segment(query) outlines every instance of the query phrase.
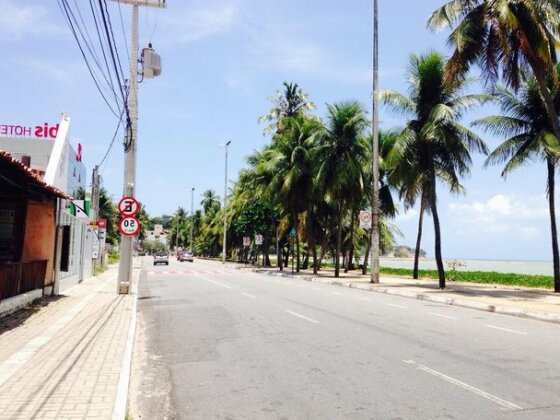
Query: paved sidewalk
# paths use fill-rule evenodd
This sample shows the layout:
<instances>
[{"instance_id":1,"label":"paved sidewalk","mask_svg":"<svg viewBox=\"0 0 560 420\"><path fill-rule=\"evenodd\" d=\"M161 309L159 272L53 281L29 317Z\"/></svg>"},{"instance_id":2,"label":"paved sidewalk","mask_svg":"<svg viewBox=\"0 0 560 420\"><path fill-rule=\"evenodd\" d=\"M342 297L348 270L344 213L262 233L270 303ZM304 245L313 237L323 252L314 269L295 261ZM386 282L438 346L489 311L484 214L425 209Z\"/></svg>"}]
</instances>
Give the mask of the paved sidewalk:
<instances>
[{"instance_id":1,"label":"paved sidewalk","mask_svg":"<svg viewBox=\"0 0 560 420\"><path fill-rule=\"evenodd\" d=\"M116 284L117 268L111 268L100 276L86 281L70 289L62 296L47 299L35 310L26 310L0 320L0 419L30 419L41 418L64 419L110 419L116 411L124 417L123 408L126 401L126 389L122 383L127 386L128 377L120 378L122 368L126 365L125 354L129 349L129 335L134 316L137 273L133 276L133 295L117 295ZM121 404L115 405L118 397Z\"/></svg>"},{"instance_id":2,"label":"paved sidewalk","mask_svg":"<svg viewBox=\"0 0 560 420\"><path fill-rule=\"evenodd\" d=\"M549 290L498 285L470 283L447 281L447 286L445 290L439 289L437 281L431 280L414 280L410 278L391 276L381 276L379 284L369 284L369 276L364 276L358 271L345 273L341 270L339 279L334 278L334 269L325 269L316 274L309 270L303 270L293 276L289 267L280 273L277 268L259 268L228 262L228 267L280 276L294 277L309 281L333 284L418 299L509 315L551 322L560 323L560 295Z\"/></svg>"}]
</instances>

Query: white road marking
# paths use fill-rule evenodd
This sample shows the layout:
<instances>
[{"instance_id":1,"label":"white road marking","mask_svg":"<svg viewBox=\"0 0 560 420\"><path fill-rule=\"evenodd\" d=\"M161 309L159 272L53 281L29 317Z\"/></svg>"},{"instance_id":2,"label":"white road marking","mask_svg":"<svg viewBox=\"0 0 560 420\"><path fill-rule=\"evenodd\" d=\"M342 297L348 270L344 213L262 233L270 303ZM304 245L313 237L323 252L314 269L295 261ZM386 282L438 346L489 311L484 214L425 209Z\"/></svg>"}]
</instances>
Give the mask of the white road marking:
<instances>
[{"instance_id":1,"label":"white road marking","mask_svg":"<svg viewBox=\"0 0 560 420\"><path fill-rule=\"evenodd\" d=\"M197 276L211 283L224 288L228 289L232 289L232 287L228 285L212 280L204 276L198 274Z\"/></svg>"},{"instance_id":2,"label":"white road marking","mask_svg":"<svg viewBox=\"0 0 560 420\"><path fill-rule=\"evenodd\" d=\"M457 318L452 316L446 315L435 313L429 313L429 315L430 315L447 319L453 320L457 320Z\"/></svg>"},{"instance_id":3,"label":"white road marking","mask_svg":"<svg viewBox=\"0 0 560 420\"><path fill-rule=\"evenodd\" d=\"M372 300L368 298L358 297L357 298L358 300L367 301L367 302L371 302Z\"/></svg>"},{"instance_id":4,"label":"white road marking","mask_svg":"<svg viewBox=\"0 0 560 420\"><path fill-rule=\"evenodd\" d=\"M386 303L386 305L402 309L407 309L406 306L398 305L399 304Z\"/></svg>"},{"instance_id":5,"label":"white road marking","mask_svg":"<svg viewBox=\"0 0 560 420\"><path fill-rule=\"evenodd\" d=\"M246 293L242 293L242 295L252 299L256 299L256 296L251 295L251 294Z\"/></svg>"},{"instance_id":6,"label":"white road marking","mask_svg":"<svg viewBox=\"0 0 560 420\"><path fill-rule=\"evenodd\" d=\"M285 311L285 312L297 317L308 321L312 323L319 324L319 321L312 319L298 313L288 310Z\"/></svg>"},{"instance_id":7,"label":"white road marking","mask_svg":"<svg viewBox=\"0 0 560 420\"><path fill-rule=\"evenodd\" d=\"M491 325L487 325L488 329L489 328L495 329L503 331L517 334L522 335L527 335L527 333L525 332L513 330L511 329L503 328Z\"/></svg>"},{"instance_id":8,"label":"white road marking","mask_svg":"<svg viewBox=\"0 0 560 420\"><path fill-rule=\"evenodd\" d=\"M344 294L339 292L331 292L333 295L344 296Z\"/></svg>"},{"instance_id":9,"label":"white road marking","mask_svg":"<svg viewBox=\"0 0 560 420\"><path fill-rule=\"evenodd\" d=\"M513 410L521 410L521 407L511 402L502 399L496 396L486 392L480 389L465 383L428 367L416 362L412 360L403 360L403 362L409 364L414 365L418 367L418 369L437 377L457 386L482 397L498 404L508 409Z\"/></svg>"}]
</instances>

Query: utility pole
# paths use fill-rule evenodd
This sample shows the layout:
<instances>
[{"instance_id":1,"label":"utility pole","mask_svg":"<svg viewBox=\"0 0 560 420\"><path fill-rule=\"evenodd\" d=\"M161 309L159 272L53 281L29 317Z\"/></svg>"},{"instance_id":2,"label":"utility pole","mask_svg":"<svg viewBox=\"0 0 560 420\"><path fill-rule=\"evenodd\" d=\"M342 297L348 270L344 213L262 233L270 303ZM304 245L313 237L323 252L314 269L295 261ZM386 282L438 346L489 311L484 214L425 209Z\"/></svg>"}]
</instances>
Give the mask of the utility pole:
<instances>
[{"instance_id":1,"label":"utility pole","mask_svg":"<svg viewBox=\"0 0 560 420\"><path fill-rule=\"evenodd\" d=\"M111 0L124 4L128 4L132 6L132 12L130 62L131 75L130 76L130 89L128 101L128 114L130 118L130 127L127 127L127 137L128 150L125 150L125 166L123 196L135 197L137 137L138 115L138 51L139 47L138 34L138 24L139 6L163 8L167 7L165 1L157 0ZM132 259L133 237L121 235L120 252L120 258L118 278L118 293L126 294L130 293L130 287L132 271Z\"/></svg>"},{"instance_id":2,"label":"utility pole","mask_svg":"<svg viewBox=\"0 0 560 420\"><path fill-rule=\"evenodd\" d=\"M231 140L226 142L223 146L225 147L225 170L224 193L224 221L223 244L223 249L222 264L225 264L226 260L226 251L227 229L227 174L228 152L228 147L231 143Z\"/></svg>"},{"instance_id":3,"label":"utility pole","mask_svg":"<svg viewBox=\"0 0 560 420\"><path fill-rule=\"evenodd\" d=\"M378 69L379 65L378 58L379 54L378 31L378 0L373 0L373 122L372 151L372 169L373 179L371 208L372 206L372 232L371 239L372 243L371 247L372 251L371 276L370 283L379 283L379 265L380 243L379 221L380 215L379 188L379 125L378 102L377 89L378 91Z\"/></svg>"},{"instance_id":4,"label":"utility pole","mask_svg":"<svg viewBox=\"0 0 560 420\"><path fill-rule=\"evenodd\" d=\"M194 193L195 189L196 188L192 187L191 192L191 213L190 234L190 251L194 256L193 236L194 218L194 214L193 210L194 206L193 204L194 200Z\"/></svg>"},{"instance_id":5,"label":"utility pole","mask_svg":"<svg viewBox=\"0 0 560 420\"><path fill-rule=\"evenodd\" d=\"M99 218L99 212L100 190L100 182L99 167L97 164L94 168L92 178L92 185L91 208L91 214L90 218L93 222L97 222ZM98 252L99 258L93 261L93 275L96 271L97 261L103 256L103 252Z\"/></svg>"}]
</instances>

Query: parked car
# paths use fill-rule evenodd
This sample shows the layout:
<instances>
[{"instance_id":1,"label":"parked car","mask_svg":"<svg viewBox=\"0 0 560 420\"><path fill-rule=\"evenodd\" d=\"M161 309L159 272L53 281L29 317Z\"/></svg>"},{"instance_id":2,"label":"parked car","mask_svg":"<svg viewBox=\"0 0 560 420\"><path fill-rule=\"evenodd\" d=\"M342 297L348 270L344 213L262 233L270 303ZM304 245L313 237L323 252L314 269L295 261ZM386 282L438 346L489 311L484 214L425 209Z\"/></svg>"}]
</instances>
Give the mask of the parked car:
<instances>
[{"instance_id":1,"label":"parked car","mask_svg":"<svg viewBox=\"0 0 560 420\"><path fill-rule=\"evenodd\" d=\"M158 264L162 264L169 265L169 257L167 253L159 253L154 255L154 260L153 262L154 266Z\"/></svg>"},{"instance_id":2,"label":"parked car","mask_svg":"<svg viewBox=\"0 0 560 420\"><path fill-rule=\"evenodd\" d=\"M186 251L181 254L181 262L187 261L189 262L193 262L193 254L190 252Z\"/></svg>"}]
</instances>

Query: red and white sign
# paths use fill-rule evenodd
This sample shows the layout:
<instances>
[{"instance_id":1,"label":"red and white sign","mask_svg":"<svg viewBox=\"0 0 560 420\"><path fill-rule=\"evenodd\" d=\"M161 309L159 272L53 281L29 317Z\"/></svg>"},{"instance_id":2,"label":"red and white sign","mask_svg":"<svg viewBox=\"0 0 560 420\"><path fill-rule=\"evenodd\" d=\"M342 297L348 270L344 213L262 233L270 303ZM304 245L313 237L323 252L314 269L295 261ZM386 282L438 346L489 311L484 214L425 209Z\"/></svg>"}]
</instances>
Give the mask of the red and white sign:
<instances>
[{"instance_id":1,"label":"red and white sign","mask_svg":"<svg viewBox=\"0 0 560 420\"><path fill-rule=\"evenodd\" d=\"M132 217L124 217L119 224L119 230L122 235L127 236L136 236L140 229L140 223L136 218Z\"/></svg>"},{"instance_id":2,"label":"red and white sign","mask_svg":"<svg viewBox=\"0 0 560 420\"><path fill-rule=\"evenodd\" d=\"M364 229L371 229L372 219L372 213L369 211L360 211L359 217L360 227Z\"/></svg>"},{"instance_id":3,"label":"red and white sign","mask_svg":"<svg viewBox=\"0 0 560 420\"><path fill-rule=\"evenodd\" d=\"M121 215L126 216L133 216L137 214L139 210L139 204L137 200L133 197L123 197L118 204L118 210Z\"/></svg>"},{"instance_id":4,"label":"red and white sign","mask_svg":"<svg viewBox=\"0 0 560 420\"><path fill-rule=\"evenodd\" d=\"M42 125L30 126L25 126L17 124L0 124L0 136L6 136L30 138L36 138L55 139L57 136L59 128L59 124L54 125L50 125L47 123L43 123Z\"/></svg>"}]
</instances>

